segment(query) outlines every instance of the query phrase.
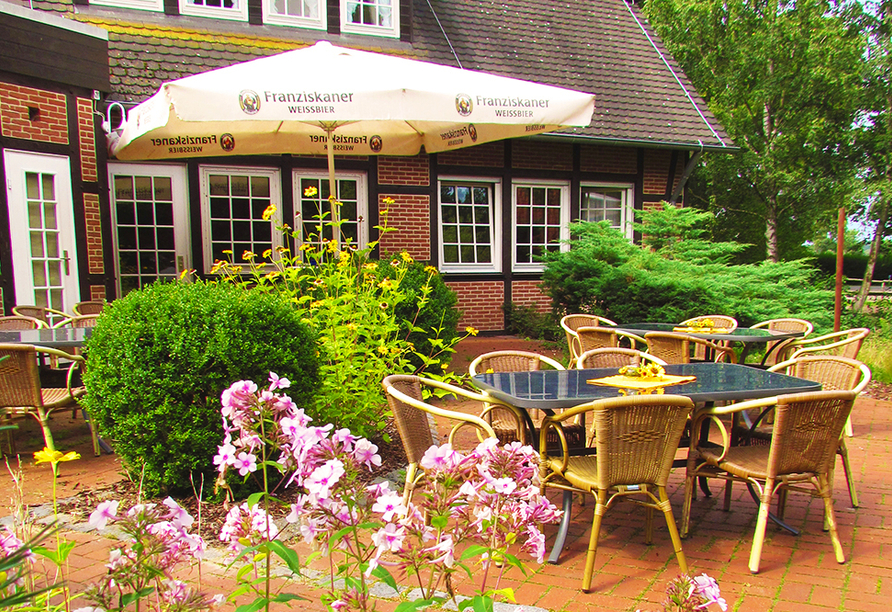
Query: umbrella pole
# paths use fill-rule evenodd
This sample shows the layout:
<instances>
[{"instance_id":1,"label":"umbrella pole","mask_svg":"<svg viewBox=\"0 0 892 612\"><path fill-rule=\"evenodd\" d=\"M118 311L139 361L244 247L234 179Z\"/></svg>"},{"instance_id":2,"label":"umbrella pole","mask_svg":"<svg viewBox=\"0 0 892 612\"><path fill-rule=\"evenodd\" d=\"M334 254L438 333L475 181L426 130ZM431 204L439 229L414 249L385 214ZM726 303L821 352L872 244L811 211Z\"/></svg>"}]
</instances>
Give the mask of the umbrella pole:
<instances>
[{"instance_id":1,"label":"umbrella pole","mask_svg":"<svg viewBox=\"0 0 892 612\"><path fill-rule=\"evenodd\" d=\"M333 128L326 128L327 138L327 151L330 195L329 199L331 207L331 217L333 228L333 239L336 251L338 250L339 242L339 212L337 202L337 196L335 176L335 171L333 147Z\"/></svg>"}]
</instances>

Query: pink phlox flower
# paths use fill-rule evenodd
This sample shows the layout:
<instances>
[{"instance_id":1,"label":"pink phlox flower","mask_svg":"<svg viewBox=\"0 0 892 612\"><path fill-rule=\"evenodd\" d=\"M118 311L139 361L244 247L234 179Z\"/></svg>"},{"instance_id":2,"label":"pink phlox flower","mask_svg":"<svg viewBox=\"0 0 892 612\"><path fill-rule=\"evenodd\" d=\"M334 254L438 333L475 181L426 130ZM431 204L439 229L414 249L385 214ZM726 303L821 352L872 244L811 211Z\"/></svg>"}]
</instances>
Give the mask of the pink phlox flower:
<instances>
[{"instance_id":1,"label":"pink phlox flower","mask_svg":"<svg viewBox=\"0 0 892 612\"><path fill-rule=\"evenodd\" d=\"M170 511L168 518L176 526L181 527L187 530L190 529L194 522L194 518L171 497L167 497L162 503L171 510Z\"/></svg>"},{"instance_id":2,"label":"pink phlox flower","mask_svg":"<svg viewBox=\"0 0 892 612\"><path fill-rule=\"evenodd\" d=\"M382 481L368 485L366 491L369 498L376 499L384 495L391 493L390 486L390 482L386 480L382 480Z\"/></svg>"},{"instance_id":3,"label":"pink phlox flower","mask_svg":"<svg viewBox=\"0 0 892 612\"><path fill-rule=\"evenodd\" d=\"M478 488L483 485L480 483L476 484L467 479L461 486L458 492L460 496L462 496L468 499L473 499L478 496Z\"/></svg>"},{"instance_id":4,"label":"pink phlox flower","mask_svg":"<svg viewBox=\"0 0 892 612\"><path fill-rule=\"evenodd\" d=\"M387 551L393 552L397 552L401 549L405 536L405 528L393 523L388 523L382 528L376 531L372 536L372 541L378 550L377 555L378 556Z\"/></svg>"},{"instance_id":5,"label":"pink phlox flower","mask_svg":"<svg viewBox=\"0 0 892 612\"><path fill-rule=\"evenodd\" d=\"M274 414L288 416L294 417L298 412L302 412L288 395L279 395L273 407ZM307 416L305 420L310 420Z\"/></svg>"},{"instance_id":6,"label":"pink phlox flower","mask_svg":"<svg viewBox=\"0 0 892 612\"><path fill-rule=\"evenodd\" d=\"M722 598L718 584L713 578L704 573L691 578L695 590L702 598L706 600L706 603L697 607L704 608L715 602L723 612L727 610L727 602Z\"/></svg>"},{"instance_id":7,"label":"pink phlox flower","mask_svg":"<svg viewBox=\"0 0 892 612\"><path fill-rule=\"evenodd\" d=\"M243 537L245 533L242 522L242 506L234 506L228 512L223 526L218 536L221 541L225 542L229 542L236 546L239 546L237 542L239 538Z\"/></svg>"},{"instance_id":8,"label":"pink phlox flower","mask_svg":"<svg viewBox=\"0 0 892 612\"><path fill-rule=\"evenodd\" d=\"M536 559L539 564L543 563L546 549L545 536L538 528L533 525L527 525L526 531L527 539L521 547L521 550L527 552Z\"/></svg>"},{"instance_id":9,"label":"pink phlox flower","mask_svg":"<svg viewBox=\"0 0 892 612\"><path fill-rule=\"evenodd\" d=\"M304 540L308 544L313 544L318 536L323 530L318 522L310 518L306 518L301 524L300 528L300 532Z\"/></svg>"},{"instance_id":10,"label":"pink phlox flower","mask_svg":"<svg viewBox=\"0 0 892 612\"><path fill-rule=\"evenodd\" d=\"M348 608L349 604L346 601L339 599L333 601L329 604L332 610L339 612Z\"/></svg>"},{"instance_id":11,"label":"pink phlox flower","mask_svg":"<svg viewBox=\"0 0 892 612\"><path fill-rule=\"evenodd\" d=\"M305 496L300 496L295 503L290 505L291 510L285 519L288 523L296 523L300 521L302 516L305 512L304 506L305 506Z\"/></svg>"},{"instance_id":12,"label":"pink phlox flower","mask_svg":"<svg viewBox=\"0 0 892 612\"><path fill-rule=\"evenodd\" d=\"M301 432L306 426L299 418L283 417L278 423L282 433L286 438L293 439L298 438Z\"/></svg>"},{"instance_id":13,"label":"pink phlox flower","mask_svg":"<svg viewBox=\"0 0 892 612\"><path fill-rule=\"evenodd\" d=\"M473 453L483 459L485 459L493 457L498 446L499 442L497 438L487 438L480 442L474 450Z\"/></svg>"},{"instance_id":14,"label":"pink phlox flower","mask_svg":"<svg viewBox=\"0 0 892 612\"><path fill-rule=\"evenodd\" d=\"M382 514L382 519L386 522L392 521L395 515L402 516L406 513L406 508L402 501L402 496L394 492L390 492L377 498L372 507L372 512L377 512Z\"/></svg>"},{"instance_id":15,"label":"pink phlox flower","mask_svg":"<svg viewBox=\"0 0 892 612\"><path fill-rule=\"evenodd\" d=\"M283 377L279 377L276 373L271 371L269 374L269 383L270 381L269 391L274 391L278 389L282 389L290 387L291 383L288 379Z\"/></svg>"},{"instance_id":16,"label":"pink phlox flower","mask_svg":"<svg viewBox=\"0 0 892 612\"><path fill-rule=\"evenodd\" d=\"M258 504L250 508L251 529L265 540L272 540L276 538L278 534L278 529L273 521Z\"/></svg>"},{"instance_id":17,"label":"pink phlox flower","mask_svg":"<svg viewBox=\"0 0 892 612\"><path fill-rule=\"evenodd\" d=\"M345 452L350 452L352 449L355 441L356 443L357 437L352 434L348 428L341 428L334 432L331 437L333 443L340 444Z\"/></svg>"},{"instance_id":18,"label":"pink phlox flower","mask_svg":"<svg viewBox=\"0 0 892 612\"><path fill-rule=\"evenodd\" d=\"M316 468L304 483L311 497L317 500L325 499L329 496L331 489L345 472L342 462L336 459L327 460L323 465Z\"/></svg>"},{"instance_id":19,"label":"pink phlox flower","mask_svg":"<svg viewBox=\"0 0 892 612\"><path fill-rule=\"evenodd\" d=\"M188 598L189 594L189 590L186 583L175 579L166 579L161 582L163 587L160 591L159 595L163 601L172 604L184 604Z\"/></svg>"},{"instance_id":20,"label":"pink phlox flower","mask_svg":"<svg viewBox=\"0 0 892 612\"><path fill-rule=\"evenodd\" d=\"M422 469L429 470L436 472L444 471L455 467L461 459L461 455L452 449L452 445L448 443L440 446L432 446L426 450L419 464Z\"/></svg>"},{"instance_id":21,"label":"pink phlox flower","mask_svg":"<svg viewBox=\"0 0 892 612\"><path fill-rule=\"evenodd\" d=\"M256 456L247 453L243 451L244 452L239 453L234 463L234 467L238 468L240 476L245 476L249 473L257 471Z\"/></svg>"},{"instance_id":22,"label":"pink phlox flower","mask_svg":"<svg viewBox=\"0 0 892 612\"><path fill-rule=\"evenodd\" d=\"M382 466L382 458L377 454L378 446L363 438L357 441L352 452L357 463L364 464L368 467L370 471L375 467Z\"/></svg>"},{"instance_id":23,"label":"pink phlox flower","mask_svg":"<svg viewBox=\"0 0 892 612\"><path fill-rule=\"evenodd\" d=\"M128 559L120 548L116 548L109 551L109 563L105 564L108 569L113 571L119 568L126 566L128 563Z\"/></svg>"},{"instance_id":24,"label":"pink phlox flower","mask_svg":"<svg viewBox=\"0 0 892 612\"><path fill-rule=\"evenodd\" d=\"M434 546L424 550L431 553L438 554L440 555L429 562L435 564L443 564L447 567L451 568L454 564L454 542L451 535L445 535L443 539Z\"/></svg>"},{"instance_id":25,"label":"pink phlox flower","mask_svg":"<svg viewBox=\"0 0 892 612\"><path fill-rule=\"evenodd\" d=\"M15 534L9 525L5 525L6 533L0 536L0 550L2 550L4 557L12 554L19 550L24 544Z\"/></svg>"},{"instance_id":26,"label":"pink phlox flower","mask_svg":"<svg viewBox=\"0 0 892 612\"><path fill-rule=\"evenodd\" d=\"M117 512L119 504L119 500L108 500L100 503L97 507L91 514L89 518L89 525L98 530L104 529L108 521L117 519Z\"/></svg>"},{"instance_id":27,"label":"pink phlox flower","mask_svg":"<svg viewBox=\"0 0 892 612\"><path fill-rule=\"evenodd\" d=\"M483 524L492 521L494 515L491 507L487 505L478 505L473 508L473 513L478 530L483 530Z\"/></svg>"}]
</instances>

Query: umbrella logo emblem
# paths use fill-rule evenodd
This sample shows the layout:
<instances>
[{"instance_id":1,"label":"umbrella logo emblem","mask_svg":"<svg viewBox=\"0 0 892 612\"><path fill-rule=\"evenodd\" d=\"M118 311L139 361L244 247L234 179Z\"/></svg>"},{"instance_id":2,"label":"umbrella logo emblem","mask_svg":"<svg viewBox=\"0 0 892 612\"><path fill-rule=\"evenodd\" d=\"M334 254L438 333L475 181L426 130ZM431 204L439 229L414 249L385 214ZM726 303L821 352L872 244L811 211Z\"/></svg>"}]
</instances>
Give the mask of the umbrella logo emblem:
<instances>
[{"instance_id":1,"label":"umbrella logo emblem","mask_svg":"<svg viewBox=\"0 0 892 612\"><path fill-rule=\"evenodd\" d=\"M468 116L472 113L473 107L473 102L470 96L466 94L458 94L456 97L456 108L458 112L461 116Z\"/></svg>"},{"instance_id":2,"label":"umbrella logo emblem","mask_svg":"<svg viewBox=\"0 0 892 612\"><path fill-rule=\"evenodd\" d=\"M235 140L232 134L226 133L221 136L220 141L222 149L227 152L232 151L235 147Z\"/></svg>"},{"instance_id":3,"label":"umbrella logo emblem","mask_svg":"<svg viewBox=\"0 0 892 612\"><path fill-rule=\"evenodd\" d=\"M381 151L383 146L383 141L381 137L377 135L373 135L370 139L370 147L373 152L377 153Z\"/></svg>"},{"instance_id":4,"label":"umbrella logo emblem","mask_svg":"<svg viewBox=\"0 0 892 612\"><path fill-rule=\"evenodd\" d=\"M258 94L251 90L242 90L239 95L239 105L244 112L250 115L256 114L260 109L260 99Z\"/></svg>"}]
</instances>

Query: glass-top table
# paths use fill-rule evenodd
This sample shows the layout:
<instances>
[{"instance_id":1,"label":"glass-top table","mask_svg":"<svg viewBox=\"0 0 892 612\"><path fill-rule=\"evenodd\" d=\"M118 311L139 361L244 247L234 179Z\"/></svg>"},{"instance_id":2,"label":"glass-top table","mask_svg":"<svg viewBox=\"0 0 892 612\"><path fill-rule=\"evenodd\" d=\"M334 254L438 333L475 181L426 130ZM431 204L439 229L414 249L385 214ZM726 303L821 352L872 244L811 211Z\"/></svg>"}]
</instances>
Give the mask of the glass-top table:
<instances>
[{"instance_id":1,"label":"glass-top table","mask_svg":"<svg viewBox=\"0 0 892 612\"><path fill-rule=\"evenodd\" d=\"M61 349L82 347L93 331L92 327L78 328L64 327L66 328L27 330L6 330L0 331L0 343L6 343L27 344Z\"/></svg>"}]
</instances>

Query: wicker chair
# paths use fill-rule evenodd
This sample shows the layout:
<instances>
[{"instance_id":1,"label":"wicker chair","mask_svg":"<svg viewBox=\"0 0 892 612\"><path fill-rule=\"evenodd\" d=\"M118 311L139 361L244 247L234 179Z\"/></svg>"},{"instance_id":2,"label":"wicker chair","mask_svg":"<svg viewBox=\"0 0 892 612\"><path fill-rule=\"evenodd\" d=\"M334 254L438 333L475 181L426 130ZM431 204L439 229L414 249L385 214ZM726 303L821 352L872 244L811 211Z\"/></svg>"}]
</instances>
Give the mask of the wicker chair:
<instances>
[{"instance_id":1,"label":"wicker chair","mask_svg":"<svg viewBox=\"0 0 892 612\"><path fill-rule=\"evenodd\" d=\"M845 559L838 536L832 501L832 472L841 433L856 396L855 391L820 391L751 401L713 409L695 417L692 427L697 431L705 419L711 419L721 430L723 445L719 448L699 444L693 438L688 458L681 534L686 535L689 529L690 511L696 480L700 477L722 478L751 484L759 491L760 501L754 539L748 566L752 573L758 573L772 496L789 490L805 491L823 499L825 516L837 562L843 563ZM770 445L732 446L720 415L757 407L774 407L775 422Z\"/></svg>"},{"instance_id":2,"label":"wicker chair","mask_svg":"<svg viewBox=\"0 0 892 612\"><path fill-rule=\"evenodd\" d=\"M21 316L25 316L37 319L43 322L47 327L51 327L55 323L62 319L70 317L71 315L62 311L47 307L32 305L17 305L12 308L13 314Z\"/></svg>"},{"instance_id":3,"label":"wicker chair","mask_svg":"<svg viewBox=\"0 0 892 612\"><path fill-rule=\"evenodd\" d=\"M74 373L83 364L83 358L54 349L21 344L0 344L0 407L11 417L28 415L36 419L42 428L46 446L53 450L55 446L49 424L51 414L58 409L71 408L78 409L77 400L85 394L85 388L72 386ZM37 357L42 354L70 361L65 388L41 388ZM90 425L94 451L97 457L100 453L99 440L95 426Z\"/></svg>"},{"instance_id":4,"label":"wicker chair","mask_svg":"<svg viewBox=\"0 0 892 612\"><path fill-rule=\"evenodd\" d=\"M683 364L690 363L692 356L691 347L702 347L704 357L712 353L715 362L726 361L736 364L736 355L731 348L719 345L704 339L692 337L684 334L669 332L650 332L645 335L648 347L648 353L661 359L670 364Z\"/></svg>"},{"instance_id":5,"label":"wicker chair","mask_svg":"<svg viewBox=\"0 0 892 612\"><path fill-rule=\"evenodd\" d=\"M751 329L766 328L770 331L789 332L799 332L803 333L802 338L806 338L810 335L814 328L813 324L806 320L794 318L779 318L760 322L751 326ZM766 343L765 356L762 361L762 365L772 365L779 361L778 356L784 353L784 347L791 343L797 339L787 339L778 341Z\"/></svg>"},{"instance_id":6,"label":"wicker chair","mask_svg":"<svg viewBox=\"0 0 892 612\"><path fill-rule=\"evenodd\" d=\"M590 590L602 517L616 499L629 496L644 496L643 500L632 500L647 507L645 536L648 543L652 540L652 510L657 509L663 512L681 571L688 571L666 489L667 482L680 439L693 404L689 398L671 395L650 395L613 398L593 402L572 408L560 414L544 418L540 435L540 487L551 487L593 494L596 501L583 581L583 590ZM596 443L596 455L572 456L563 433L563 423L589 411L593 414ZM551 452L546 440L551 430L557 433L562 443L558 453Z\"/></svg>"},{"instance_id":7,"label":"wicker chair","mask_svg":"<svg viewBox=\"0 0 892 612\"><path fill-rule=\"evenodd\" d=\"M38 319L27 316L17 315L13 315L11 316L4 316L0 317L0 330L19 330L40 329L45 327L44 323Z\"/></svg>"},{"instance_id":8,"label":"wicker chair","mask_svg":"<svg viewBox=\"0 0 892 612\"><path fill-rule=\"evenodd\" d=\"M722 315L704 315L687 319L678 325L681 326L695 327L707 321L712 321L713 327L725 329L729 332L734 331L738 326L738 322L733 317ZM693 357L698 360L706 360L709 354L709 350L706 346L696 343L693 347ZM726 341L719 341L714 344L725 347L729 346Z\"/></svg>"},{"instance_id":9,"label":"wicker chair","mask_svg":"<svg viewBox=\"0 0 892 612\"><path fill-rule=\"evenodd\" d=\"M97 321L100 315L98 314L91 314L89 315L80 315L70 316L52 326L54 329L66 327L85 328L95 327Z\"/></svg>"},{"instance_id":10,"label":"wicker chair","mask_svg":"<svg viewBox=\"0 0 892 612\"><path fill-rule=\"evenodd\" d=\"M74 314L79 316L84 315L97 315L101 313L106 303L104 300L90 300L76 303L73 307Z\"/></svg>"},{"instance_id":11,"label":"wicker chair","mask_svg":"<svg viewBox=\"0 0 892 612\"><path fill-rule=\"evenodd\" d=\"M609 319L595 315L583 314L570 314L563 317L560 322L561 327L564 329L572 362L576 360L583 351L579 348L577 330L581 327L591 327L616 326L615 322Z\"/></svg>"},{"instance_id":12,"label":"wicker chair","mask_svg":"<svg viewBox=\"0 0 892 612\"><path fill-rule=\"evenodd\" d=\"M835 332L812 338L797 339L785 346L782 353L778 355L777 359L783 361L811 354L836 355L856 359L864 339L869 335L870 330L866 328L852 328L852 329Z\"/></svg>"},{"instance_id":13,"label":"wicker chair","mask_svg":"<svg viewBox=\"0 0 892 612\"><path fill-rule=\"evenodd\" d=\"M392 375L385 378L382 383L386 393L387 400L393 414L409 464L406 475L403 502L407 503L418 483L419 478L418 465L424 454L432 445L441 444L433 416L441 417L456 422L449 431L448 442L453 444L457 432L463 427L468 426L476 428L478 440L495 437L495 433L485 420L475 415L458 412L434 406L424 401L422 391L424 387L436 389L462 397L482 402L491 401L491 398L441 382L410 375Z\"/></svg>"},{"instance_id":14,"label":"wicker chair","mask_svg":"<svg viewBox=\"0 0 892 612\"><path fill-rule=\"evenodd\" d=\"M577 357L587 351L598 348L611 348L619 346L619 337L616 330L607 327L593 326L584 326L576 329L577 339L576 345L579 352Z\"/></svg>"},{"instance_id":15,"label":"wicker chair","mask_svg":"<svg viewBox=\"0 0 892 612\"><path fill-rule=\"evenodd\" d=\"M531 352L511 350L505 350L486 353L475 358L469 366L469 373L472 377L478 374L487 373L539 371L544 366L557 370L565 369L560 363L548 357ZM501 444L519 441L528 444L536 444L535 440L530 440L523 415L515 408L504 405L487 402L481 415L490 423ZM584 421L565 425L572 449L585 447L585 428ZM557 442L556 437L553 442ZM536 432L531 433L535 436Z\"/></svg>"},{"instance_id":16,"label":"wicker chair","mask_svg":"<svg viewBox=\"0 0 892 612\"><path fill-rule=\"evenodd\" d=\"M615 347L616 348L598 348L584 352L574 363L575 369L600 368L618 368L630 365L637 366L643 361L649 361L665 366L666 362L659 358L639 350Z\"/></svg>"}]
</instances>

